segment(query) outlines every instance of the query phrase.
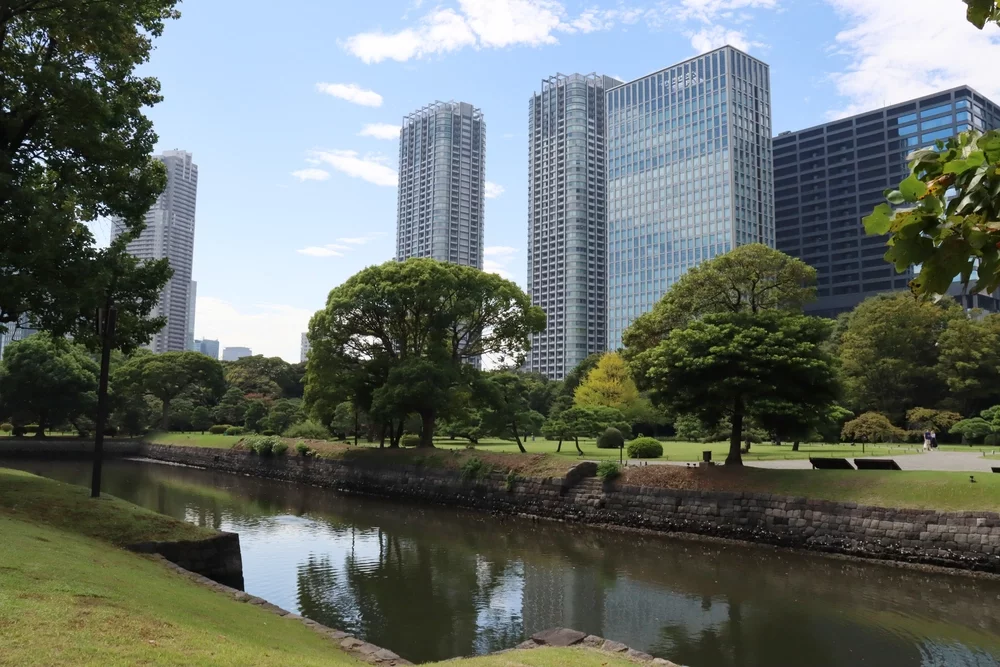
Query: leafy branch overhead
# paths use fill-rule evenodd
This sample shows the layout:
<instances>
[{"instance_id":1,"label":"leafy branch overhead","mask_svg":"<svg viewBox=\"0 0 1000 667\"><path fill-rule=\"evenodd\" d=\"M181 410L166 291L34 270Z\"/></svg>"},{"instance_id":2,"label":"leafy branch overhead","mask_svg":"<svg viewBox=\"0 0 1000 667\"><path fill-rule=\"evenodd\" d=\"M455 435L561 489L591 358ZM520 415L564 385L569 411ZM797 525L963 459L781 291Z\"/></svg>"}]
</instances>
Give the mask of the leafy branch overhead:
<instances>
[{"instance_id":1,"label":"leafy branch overhead","mask_svg":"<svg viewBox=\"0 0 1000 667\"><path fill-rule=\"evenodd\" d=\"M1000 23L1000 0L964 0L968 7L967 12L967 20L979 29L983 29L988 22Z\"/></svg>"},{"instance_id":2,"label":"leafy branch overhead","mask_svg":"<svg viewBox=\"0 0 1000 667\"><path fill-rule=\"evenodd\" d=\"M911 283L912 292L922 296L944 294L957 277L964 286L974 282L973 291L994 292L1000 285L1000 130L983 134L973 131L936 143L935 147L918 150L910 155L910 176L900 184L899 189L886 191L887 203L880 204L863 222L868 235L890 235L886 258L901 273L913 266L919 266L919 274Z\"/></svg>"}]
</instances>

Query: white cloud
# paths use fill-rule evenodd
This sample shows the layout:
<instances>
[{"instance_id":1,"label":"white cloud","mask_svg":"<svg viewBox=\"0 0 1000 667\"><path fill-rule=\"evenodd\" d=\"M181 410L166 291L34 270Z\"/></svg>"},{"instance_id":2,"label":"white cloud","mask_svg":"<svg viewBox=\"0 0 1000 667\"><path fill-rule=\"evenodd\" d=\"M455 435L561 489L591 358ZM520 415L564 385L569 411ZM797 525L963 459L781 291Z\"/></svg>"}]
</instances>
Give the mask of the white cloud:
<instances>
[{"instance_id":1,"label":"white cloud","mask_svg":"<svg viewBox=\"0 0 1000 667\"><path fill-rule=\"evenodd\" d=\"M750 9L778 9L778 0L682 0L674 10L675 18L682 21L693 19L705 22L712 22L719 18L746 20L745 12L739 11Z\"/></svg>"},{"instance_id":2,"label":"white cloud","mask_svg":"<svg viewBox=\"0 0 1000 667\"><path fill-rule=\"evenodd\" d=\"M254 353L269 356L279 356L291 363L297 363L299 359L301 333L307 330L309 321L315 311L276 304L257 304L248 311L242 311L229 302L210 296L198 296L196 303L196 325L198 338L219 339L222 347L243 346L250 347Z\"/></svg>"},{"instance_id":3,"label":"white cloud","mask_svg":"<svg viewBox=\"0 0 1000 667\"><path fill-rule=\"evenodd\" d=\"M485 197L488 199L492 199L500 197L505 192L505 188L501 185L487 181L485 185Z\"/></svg>"},{"instance_id":4,"label":"white cloud","mask_svg":"<svg viewBox=\"0 0 1000 667\"><path fill-rule=\"evenodd\" d=\"M321 169L313 168L304 169L295 171L290 174L301 181L326 181L330 176L329 172Z\"/></svg>"},{"instance_id":5,"label":"white cloud","mask_svg":"<svg viewBox=\"0 0 1000 667\"><path fill-rule=\"evenodd\" d=\"M518 249L508 246L488 246L484 248L484 271L497 274L506 279L510 280L512 277L508 270L509 264L513 258L518 252Z\"/></svg>"},{"instance_id":6,"label":"white cloud","mask_svg":"<svg viewBox=\"0 0 1000 667\"><path fill-rule=\"evenodd\" d=\"M754 48L765 46L758 42L751 41L743 32L726 28L718 25L704 28L696 32L686 33L693 48L697 53L704 53L728 45L732 46L745 52L749 52Z\"/></svg>"},{"instance_id":7,"label":"white cloud","mask_svg":"<svg viewBox=\"0 0 1000 667\"><path fill-rule=\"evenodd\" d=\"M1000 54L1000 29L991 26L981 32L966 21L964 7L958 2L946 3L936 0L826 0L847 19L849 27L836 36L836 52L848 60L847 68L830 76L838 92L847 102L846 107L829 112L831 118L846 116L965 84L994 99L1000 96L1000 79L996 75Z\"/></svg>"},{"instance_id":8,"label":"white cloud","mask_svg":"<svg viewBox=\"0 0 1000 667\"><path fill-rule=\"evenodd\" d=\"M350 249L342 245L334 244L328 244L324 246L311 246L297 250L299 254L316 257L343 257L345 251Z\"/></svg>"},{"instance_id":9,"label":"white cloud","mask_svg":"<svg viewBox=\"0 0 1000 667\"><path fill-rule=\"evenodd\" d=\"M380 107L383 102L382 96L372 90L364 89L356 84L322 83L316 83L316 89L320 92L363 106L376 107Z\"/></svg>"},{"instance_id":10,"label":"white cloud","mask_svg":"<svg viewBox=\"0 0 1000 667\"><path fill-rule=\"evenodd\" d=\"M400 133L400 126L383 123L372 123L364 126L359 135L371 137L378 139L388 140L397 139Z\"/></svg>"},{"instance_id":11,"label":"white cloud","mask_svg":"<svg viewBox=\"0 0 1000 667\"><path fill-rule=\"evenodd\" d=\"M372 241L376 240L385 236L385 234L381 232L372 233L362 237L349 237L339 238L336 240L340 243L354 246L359 245L364 245Z\"/></svg>"},{"instance_id":12,"label":"white cloud","mask_svg":"<svg viewBox=\"0 0 1000 667\"><path fill-rule=\"evenodd\" d=\"M394 187L398 185L398 176L396 171L386 163L386 159L380 156L372 155L360 156L356 151L348 150L333 150L331 151L314 151L311 155L310 162L325 164L352 177L359 178L379 186Z\"/></svg>"},{"instance_id":13,"label":"white cloud","mask_svg":"<svg viewBox=\"0 0 1000 667\"><path fill-rule=\"evenodd\" d=\"M643 14L642 10L626 9L611 10L589 9L576 17L569 17L563 5L555 0L458 0L458 9L437 9L426 15L413 26L394 32L373 31L354 35L343 43L346 50L367 63L378 63L386 60L407 61L411 59L447 53L467 48L502 48L519 45L538 46L558 43L555 32L584 33L609 29L617 22L633 23Z\"/></svg>"}]
</instances>

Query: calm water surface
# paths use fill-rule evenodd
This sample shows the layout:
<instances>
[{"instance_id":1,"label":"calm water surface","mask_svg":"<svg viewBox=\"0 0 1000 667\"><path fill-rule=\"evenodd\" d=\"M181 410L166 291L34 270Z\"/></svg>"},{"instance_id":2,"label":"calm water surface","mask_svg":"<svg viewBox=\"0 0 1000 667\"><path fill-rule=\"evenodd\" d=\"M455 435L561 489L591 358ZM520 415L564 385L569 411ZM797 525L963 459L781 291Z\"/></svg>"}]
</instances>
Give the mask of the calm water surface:
<instances>
[{"instance_id":1,"label":"calm water surface","mask_svg":"<svg viewBox=\"0 0 1000 667\"><path fill-rule=\"evenodd\" d=\"M535 631L563 625L609 638L692 667L954 667L1000 667L1000 584L952 576L924 575L871 564L862 565L750 547L709 545L553 524L504 519L450 509L340 496L325 490L201 470L133 461L117 461L105 464L105 491L151 509L199 524L241 533L246 590L285 608L390 649L416 663L511 648ZM81 462L19 462L18 467L67 482L89 486L89 465Z\"/></svg>"}]
</instances>

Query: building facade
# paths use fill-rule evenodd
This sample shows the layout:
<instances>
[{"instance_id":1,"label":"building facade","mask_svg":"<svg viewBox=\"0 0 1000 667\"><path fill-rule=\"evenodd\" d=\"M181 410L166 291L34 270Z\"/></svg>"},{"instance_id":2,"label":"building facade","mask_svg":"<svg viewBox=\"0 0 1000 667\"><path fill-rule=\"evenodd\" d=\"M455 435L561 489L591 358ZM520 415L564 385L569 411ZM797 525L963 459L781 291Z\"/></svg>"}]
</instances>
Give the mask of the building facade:
<instances>
[{"instance_id":1,"label":"building facade","mask_svg":"<svg viewBox=\"0 0 1000 667\"><path fill-rule=\"evenodd\" d=\"M15 322L10 322L5 325L5 331L0 332L0 359L3 359L5 351L11 343L22 340L38 332L31 324L28 315L23 315Z\"/></svg>"},{"instance_id":2,"label":"building facade","mask_svg":"<svg viewBox=\"0 0 1000 667\"><path fill-rule=\"evenodd\" d=\"M195 328L196 299L197 297L197 282L192 280L190 284L188 299L187 330L187 350L199 351L195 344L194 332Z\"/></svg>"},{"instance_id":3,"label":"building facade","mask_svg":"<svg viewBox=\"0 0 1000 667\"><path fill-rule=\"evenodd\" d=\"M242 347L227 347L223 349L222 357L222 361L235 361L244 357L252 356L252 351L250 348Z\"/></svg>"},{"instance_id":4,"label":"building facade","mask_svg":"<svg viewBox=\"0 0 1000 667\"><path fill-rule=\"evenodd\" d=\"M172 150L154 157L166 165L168 177L167 187L145 217L146 226L139 236L128 244L127 251L140 259L151 260L167 258L173 273L150 316L166 316L166 326L154 336L148 347L156 353L189 349L188 323L191 300L190 295L192 284L191 277L193 257L198 176L198 167L193 162L191 152ZM117 236L121 231L121 226L113 225L113 235Z\"/></svg>"},{"instance_id":5,"label":"building facade","mask_svg":"<svg viewBox=\"0 0 1000 667\"><path fill-rule=\"evenodd\" d=\"M195 350L212 358L217 360L219 359L220 343L218 340L199 339L195 341Z\"/></svg>"},{"instance_id":6,"label":"building facade","mask_svg":"<svg viewBox=\"0 0 1000 667\"><path fill-rule=\"evenodd\" d=\"M624 330L638 317L651 309L686 270L742 244L761 243L774 247L773 173L771 147L771 104L768 65L728 45L607 91L608 193L608 346L612 351L621 347Z\"/></svg>"},{"instance_id":7,"label":"building facade","mask_svg":"<svg viewBox=\"0 0 1000 667\"><path fill-rule=\"evenodd\" d=\"M622 83L606 75L556 75L542 81L541 91L534 94L529 102L529 184L527 288L533 303L546 311L546 331L533 335L526 368L559 381L590 354L607 350L607 258L606 177L606 90Z\"/></svg>"},{"instance_id":8,"label":"building facade","mask_svg":"<svg viewBox=\"0 0 1000 667\"><path fill-rule=\"evenodd\" d=\"M913 270L900 274L884 259L886 236L866 236L861 220L883 201L885 189L895 189L908 174L907 155L914 150L970 129L984 130L1000 128L1000 108L969 87L964 86L796 132L784 132L774 138L776 241L778 250L801 259L817 269L818 299L805 309L811 314L832 317L851 310L866 298L881 293L906 289L914 275ZM965 306L996 310L996 298L976 294L963 297Z\"/></svg>"},{"instance_id":9,"label":"building facade","mask_svg":"<svg viewBox=\"0 0 1000 667\"><path fill-rule=\"evenodd\" d=\"M413 257L426 257L483 269L485 173L485 124L480 110L465 102L436 102L407 116L404 120L400 134L397 240L397 259L401 261Z\"/></svg>"},{"instance_id":10,"label":"building facade","mask_svg":"<svg viewBox=\"0 0 1000 667\"><path fill-rule=\"evenodd\" d=\"M300 362L303 363L307 361L308 354L311 349L311 345L308 339L308 335L305 331L301 334L300 345Z\"/></svg>"}]
</instances>

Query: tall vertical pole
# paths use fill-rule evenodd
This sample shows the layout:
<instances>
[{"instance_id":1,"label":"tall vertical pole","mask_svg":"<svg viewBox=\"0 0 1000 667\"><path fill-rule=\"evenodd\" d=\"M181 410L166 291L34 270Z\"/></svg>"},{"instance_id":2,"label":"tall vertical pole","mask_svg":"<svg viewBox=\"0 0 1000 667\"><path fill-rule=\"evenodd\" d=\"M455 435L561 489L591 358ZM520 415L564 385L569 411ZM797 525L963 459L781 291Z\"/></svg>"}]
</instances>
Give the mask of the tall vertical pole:
<instances>
[{"instance_id":1,"label":"tall vertical pole","mask_svg":"<svg viewBox=\"0 0 1000 667\"><path fill-rule=\"evenodd\" d=\"M98 309L97 318L98 333L101 337L102 342L101 365L98 391L98 411L97 415L92 479L91 498L97 498L100 494L104 435L106 427L108 408L108 388L110 357L112 346L117 312L109 294L105 307Z\"/></svg>"}]
</instances>

